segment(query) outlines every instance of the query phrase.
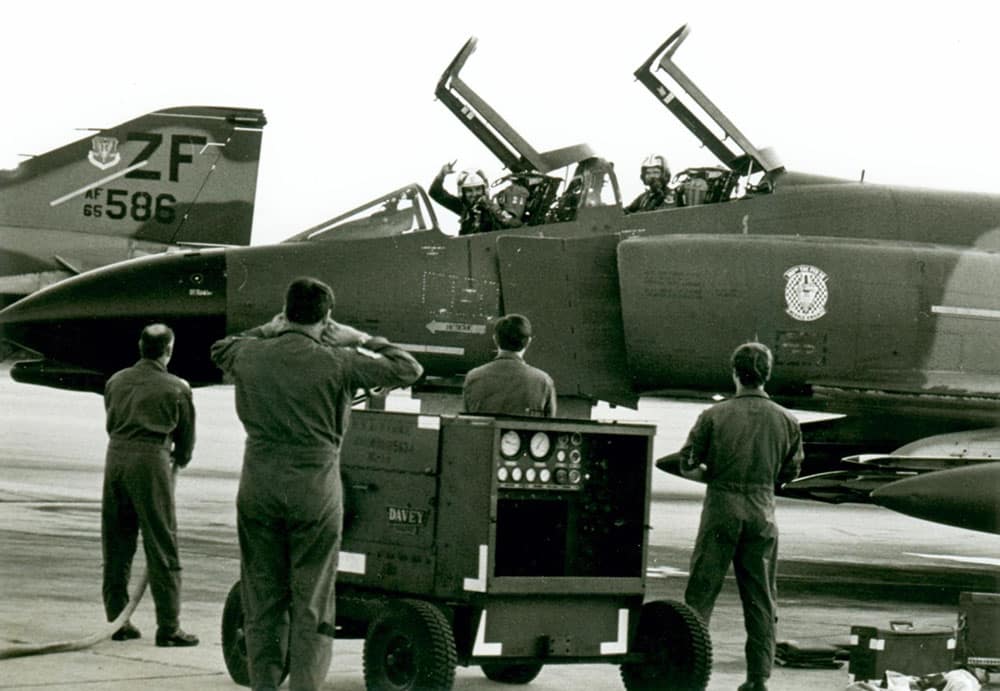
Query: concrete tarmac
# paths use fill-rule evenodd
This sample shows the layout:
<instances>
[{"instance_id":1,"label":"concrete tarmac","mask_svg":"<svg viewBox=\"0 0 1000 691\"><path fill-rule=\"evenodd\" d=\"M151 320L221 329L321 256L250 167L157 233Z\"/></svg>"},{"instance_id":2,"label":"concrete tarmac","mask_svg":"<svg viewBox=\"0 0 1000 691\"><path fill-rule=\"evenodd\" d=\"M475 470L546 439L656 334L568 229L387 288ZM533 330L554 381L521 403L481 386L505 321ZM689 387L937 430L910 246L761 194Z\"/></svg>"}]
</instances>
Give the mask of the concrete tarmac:
<instances>
[{"instance_id":1,"label":"concrete tarmac","mask_svg":"<svg viewBox=\"0 0 1000 691\"><path fill-rule=\"evenodd\" d=\"M16 643L36 643L81 638L101 627L99 517L104 446L103 409L100 397L14 384L3 369L0 380L0 648ZM803 644L846 643L852 625L887 626L890 619L909 619L919 626L954 626L958 591L974 589L998 591L1000 538L909 519L875 507L829 506L782 500L777 518L782 529L779 640L793 639ZM201 637L201 645L191 649L161 649L152 645L155 625L148 593L133 618L144 638L124 643L105 641L85 651L0 660L0 689L143 689L147 691L236 689L223 664L220 630L223 601L238 574L234 502L243 437L227 386L195 391L199 435L194 460L178 479L177 500L183 579L182 626ZM700 511L701 487L655 472L648 597L682 599L688 561ZM734 690L744 678L742 613L732 581L724 589L711 625L714 661L709 691ZM609 665L546 666L530 689L623 689L617 668ZM623 416L658 423L657 454L677 449L700 407L681 404L655 404ZM846 688L847 664L838 669L810 670L776 667L770 687L773 691ZM326 689L363 690L360 640L337 640ZM476 690L504 688L486 679L477 668L458 668L454 688ZM133 572L144 568L140 550Z\"/></svg>"}]
</instances>

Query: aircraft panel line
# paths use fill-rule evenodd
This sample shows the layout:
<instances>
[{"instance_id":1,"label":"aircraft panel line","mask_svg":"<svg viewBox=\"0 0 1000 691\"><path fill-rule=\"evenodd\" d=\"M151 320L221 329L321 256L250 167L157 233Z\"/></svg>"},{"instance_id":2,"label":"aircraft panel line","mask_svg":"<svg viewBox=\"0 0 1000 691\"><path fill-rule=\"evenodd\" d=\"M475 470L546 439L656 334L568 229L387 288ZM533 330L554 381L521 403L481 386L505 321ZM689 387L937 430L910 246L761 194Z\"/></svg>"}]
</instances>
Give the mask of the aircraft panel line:
<instances>
[{"instance_id":1,"label":"aircraft panel line","mask_svg":"<svg viewBox=\"0 0 1000 691\"><path fill-rule=\"evenodd\" d=\"M400 348L412 352L418 352L462 356L464 355L464 348L460 347L440 346L416 344L396 343Z\"/></svg>"},{"instance_id":2,"label":"aircraft panel line","mask_svg":"<svg viewBox=\"0 0 1000 691\"><path fill-rule=\"evenodd\" d=\"M957 307L938 305L933 305L931 308L932 313L968 317L979 317L996 319L1000 319L1000 310L991 309L975 308Z\"/></svg>"}]
</instances>

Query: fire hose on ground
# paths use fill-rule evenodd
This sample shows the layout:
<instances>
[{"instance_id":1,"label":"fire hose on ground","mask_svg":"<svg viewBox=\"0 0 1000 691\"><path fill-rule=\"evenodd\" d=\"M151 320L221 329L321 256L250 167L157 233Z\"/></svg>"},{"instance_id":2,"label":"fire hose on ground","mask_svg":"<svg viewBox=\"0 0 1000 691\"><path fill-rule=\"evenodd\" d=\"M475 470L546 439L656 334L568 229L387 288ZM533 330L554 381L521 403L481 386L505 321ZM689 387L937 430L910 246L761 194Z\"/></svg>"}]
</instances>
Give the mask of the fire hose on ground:
<instances>
[{"instance_id":1,"label":"fire hose on ground","mask_svg":"<svg viewBox=\"0 0 1000 691\"><path fill-rule=\"evenodd\" d=\"M148 569L146 569L132 587L126 607L114 620L102 626L99 630L83 638L45 643L34 644L28 643L17 643L0 648L0 660L13 658L84 650L108 639L129 620L137 607L144 593L148 583ZM171 464L171 470L172 487L176 487L176 481L178 470L177 464Z\"/></svg>"},{"instance_id":2,"label":"fire hose on ground","mask_svg":"<svg viewBox=\"0 0 1000 691\"><path fill-rule=\"evenodd\" d=\"M134 585L129 596L129 601L126 607L115 620L105 625L96 632L83 638L39 644L19 643L0 648L0 660L18 657L77 651L91 647L111 637L132 615L145 591L148 580L148 574L145 570L142 575Z\"/></svg>"}]
</instances>

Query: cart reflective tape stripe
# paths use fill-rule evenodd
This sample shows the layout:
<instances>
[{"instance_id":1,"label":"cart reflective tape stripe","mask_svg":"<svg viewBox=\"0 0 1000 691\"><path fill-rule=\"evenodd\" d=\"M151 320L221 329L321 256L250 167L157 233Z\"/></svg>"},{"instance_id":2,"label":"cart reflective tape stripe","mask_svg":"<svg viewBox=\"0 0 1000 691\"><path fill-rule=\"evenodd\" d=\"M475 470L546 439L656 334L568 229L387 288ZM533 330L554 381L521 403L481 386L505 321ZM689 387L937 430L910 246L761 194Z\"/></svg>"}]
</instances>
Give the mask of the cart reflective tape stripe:
<instances>
[{"instance_id":1,"label":"cart reflective tape stripe","mask_svg":"<svg viewBox=\"0 0 1000 691\"><path fill-rule=\"evenodd\" d=\"M618 609L618 623L617 640L600 643L600 651L602 655L621 654L627 652L628 622L628 615L629 613L627 609Z\"/></svg>"},{"instance_id":2,"label":"cart reflective tape stripe","mask_svg":"<svg viewBox=\"0 0 1000 691\"><path fill-rule=\"evenodd\" d=\"M476 578L467 578L463 579L463 589L467 591L486 592L487 563L488 561L488 546L482 543L479 547L478 568L478 574Z\"/></svg>"},{"instance_id":3,"label":"cart reflective tape stripe","mask_svg":"<svg viewBox=\"0 0 1000 691\"><path fill-rule=\"evenodd\" d=\"M480 620L472 653L475 656L498 656L502 655L502 642L496 642L487 643L485 640L486 624L486 610L484 609L481 614Z\"/></svg>"},{"instance_id":4,"label":"cart reflective tape stripe","mask_svg":"<svg viewBox=\"0 0 1000 691\"><path fill-rule=\"evenodd\" d=\"M358 553L341 551L339 555L338 571L348 573L353 573L363 575L366 573L366 555L363 553Z\"/></svg>"}]
</instances>

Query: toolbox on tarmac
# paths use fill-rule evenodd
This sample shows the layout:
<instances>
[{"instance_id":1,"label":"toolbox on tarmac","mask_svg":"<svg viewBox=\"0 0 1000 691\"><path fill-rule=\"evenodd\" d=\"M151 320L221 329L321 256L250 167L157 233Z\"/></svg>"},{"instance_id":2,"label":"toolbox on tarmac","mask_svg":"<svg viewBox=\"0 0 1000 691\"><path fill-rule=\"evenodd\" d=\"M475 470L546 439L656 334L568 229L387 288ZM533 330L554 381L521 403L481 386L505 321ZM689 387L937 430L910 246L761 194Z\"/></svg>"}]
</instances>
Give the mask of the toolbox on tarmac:
<instances>
[{"instance_id":1,"label":"toolbox on tarmac","mask_svg":"<svg viewBox=\"0 0 1000 691\"><path fill-rule=\"evenodd\" d=\"M868 626L851 626L849 673L853 680L869 680L882 679L886 670L914 676L948 671L954 668L956 651L956 632L950 627L914 628L912 622L892 621L888 629Z\"/></svg>"},{"instance_id":2,"label":"toolbox on tarmac","mask_svg":"<svg viewBox=\"0 0 1000 691\"><path fill-rule=\"evenodd\" d=\"M958 627L958 663L964 666L985 668L993 670L1000 669L1000 594L972 592L961 592L959 600Z\"/></svg>"}]
</instances>

